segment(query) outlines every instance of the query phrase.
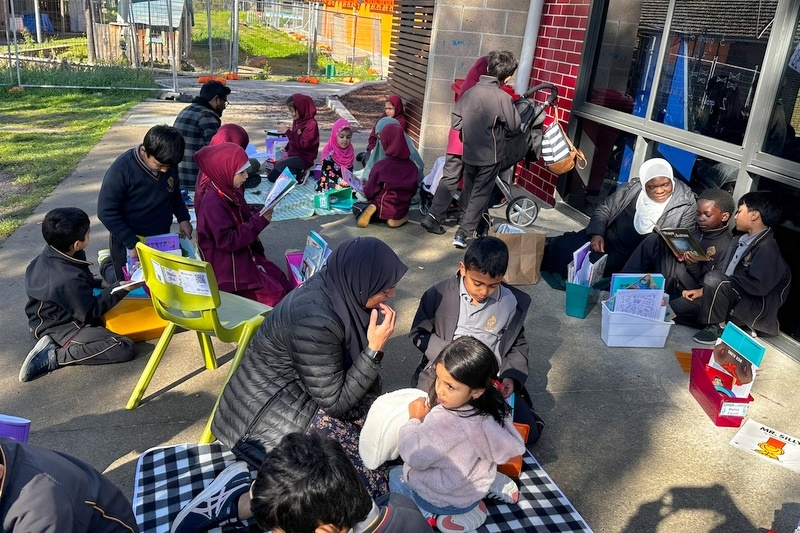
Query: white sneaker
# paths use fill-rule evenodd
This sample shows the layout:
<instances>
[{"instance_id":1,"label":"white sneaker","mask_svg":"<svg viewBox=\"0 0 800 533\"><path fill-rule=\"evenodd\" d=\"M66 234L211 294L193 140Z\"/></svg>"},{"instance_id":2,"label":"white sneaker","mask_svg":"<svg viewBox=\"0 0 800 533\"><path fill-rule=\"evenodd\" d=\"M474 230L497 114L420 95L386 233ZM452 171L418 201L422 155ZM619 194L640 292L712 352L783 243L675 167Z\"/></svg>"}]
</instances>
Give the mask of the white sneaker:
<instances>
[{"instance_id":1,"label":"white sneaker","mask_svg":"<svg viewBox=\"0 0 800 533\"><path fill-rule=\"evenodd\" d=\"M500 472L497 472L496 478L490 486L487 496L496 499L498 499L506 503L517 503L519 499L520 494L517 486L513 479L506 475Z\"/></svg>"},{"instance_id":2,"label":"white sneaker","mask_svg":"<svg viewBox=\"0 0 800 533\"><path fill-rule=\"evenodd\" d=\"M437 517L436 526L441 533L472 533L479 527L485 523L488 513L485 503L481 500L476 507L465 513L454 515L441 515Z\"/></svg>"},{"instance_id":3,"label":"white sneaker","mask_svg":"<svg viewBox=\"0 0 800 533\"><path fill-rule=\"evenodd\" d=\"M239 522L237 505L239 497L249 489L251 482L249 469L246 462L238 461L229 466L219 474L215 480L183 508L171 525L171 533L187 533L207 530L217 526Z\"/></svg>"}]
</instances>

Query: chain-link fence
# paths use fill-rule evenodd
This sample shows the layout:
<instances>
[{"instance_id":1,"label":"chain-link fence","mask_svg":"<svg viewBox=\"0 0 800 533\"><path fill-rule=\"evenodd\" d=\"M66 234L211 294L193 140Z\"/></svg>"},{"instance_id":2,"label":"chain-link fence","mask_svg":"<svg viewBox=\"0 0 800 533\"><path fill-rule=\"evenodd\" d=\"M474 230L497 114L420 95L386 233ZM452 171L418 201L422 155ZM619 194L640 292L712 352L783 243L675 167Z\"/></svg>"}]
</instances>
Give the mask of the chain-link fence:
<instances>
[{"instance_id":1,"label":"chain-link fence","mask_svg":"<svg viewBox=\"0 0 800 533\"><path fill-rule=\"evenodd\" d=\"M37 78L30 73L38 66L113 65L172 74L175 89L178 72L185 71L222 76L231 72L267 79L278 76L294 77L305 75L332 77L384 77L388 70L388 59L382 54L382 26L380 18L360 15L349 6L349 12L325 8L325 4L304 2L247 0L1 0L2 14L0 39L6 38L0 58L9 71L12 84L35 85Z\"/></svg>"}]
</instances>

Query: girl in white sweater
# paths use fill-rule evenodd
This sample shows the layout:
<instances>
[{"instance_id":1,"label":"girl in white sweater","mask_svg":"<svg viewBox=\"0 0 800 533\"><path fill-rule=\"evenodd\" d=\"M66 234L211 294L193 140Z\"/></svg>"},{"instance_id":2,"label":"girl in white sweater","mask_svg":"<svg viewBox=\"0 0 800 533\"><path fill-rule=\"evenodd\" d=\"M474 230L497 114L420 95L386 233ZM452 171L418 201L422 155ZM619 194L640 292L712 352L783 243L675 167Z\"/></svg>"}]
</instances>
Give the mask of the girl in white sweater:
<instances>
[{"instance_id":1,"label":"girl in white sweater","mask_svg":"<svg viewBox=\"0 0 800 533\"><path fill-rule=\"evenodd\" d=\"M508 503L515 503L520 495L512 479L497 472L497 465L525 452L523 439L512 423L510 408L493 382L498 372L497 360L489 348L473 337L465 336L454 341L445 348L435 362L436 380L429 393L429 404L422 398L409 405L410 420L401 428L398 448L405 465L390 471L390 490L411 496L425 516L436 517L436 526L443 532L463 532L476 529L485 521L487 512L482 500L490 491Z\"/></svg>"}]
</instances>

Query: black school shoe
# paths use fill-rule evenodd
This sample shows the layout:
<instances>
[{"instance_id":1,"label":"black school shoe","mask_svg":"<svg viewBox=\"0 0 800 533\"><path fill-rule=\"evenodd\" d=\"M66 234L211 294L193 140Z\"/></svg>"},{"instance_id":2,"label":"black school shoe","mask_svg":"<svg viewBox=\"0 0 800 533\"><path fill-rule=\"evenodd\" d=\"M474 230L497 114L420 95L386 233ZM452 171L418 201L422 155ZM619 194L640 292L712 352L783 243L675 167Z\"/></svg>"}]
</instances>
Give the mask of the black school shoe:
<instances>
[{"instance_id":1,"label":"black school shoe","mask_svg":"<svg viewBox=\"0 0 800 533\"><path fill-rule=\"evenodd\" d=\"M440 235L445 233L445 230L440 223L431 213L427 213L423 219L420 224L427 232Z\"/></svg>"}]
</instances>

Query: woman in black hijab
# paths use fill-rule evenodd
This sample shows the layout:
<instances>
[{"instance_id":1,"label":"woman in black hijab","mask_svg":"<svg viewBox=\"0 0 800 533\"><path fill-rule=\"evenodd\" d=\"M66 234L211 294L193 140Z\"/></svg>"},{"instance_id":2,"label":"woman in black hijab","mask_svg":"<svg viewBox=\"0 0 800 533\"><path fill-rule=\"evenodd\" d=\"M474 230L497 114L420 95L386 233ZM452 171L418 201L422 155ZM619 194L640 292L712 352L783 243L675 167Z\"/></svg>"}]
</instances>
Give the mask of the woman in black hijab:
<instances>
[{"instance_id":1,"label":"woman in black hijab","mask_svg":"<svg viewBox=\"0 0 800 533\"><path fill-rule=\"evenodd\" d=\"M394 330L396 312L385 302L395 295L395 286L408 269L385 243L371 236L348 240L337 246L327 261L327 266L285 297L266 318L226 387L212 425L213 434L231 449L238 458L258 469L267 452L288 433L318 430L334 438L344 446L374 496L386 490L385 478L364 468L358 456L358 434L373 393L377 393L383 348Z\"/></svg>"}]
</instances>

